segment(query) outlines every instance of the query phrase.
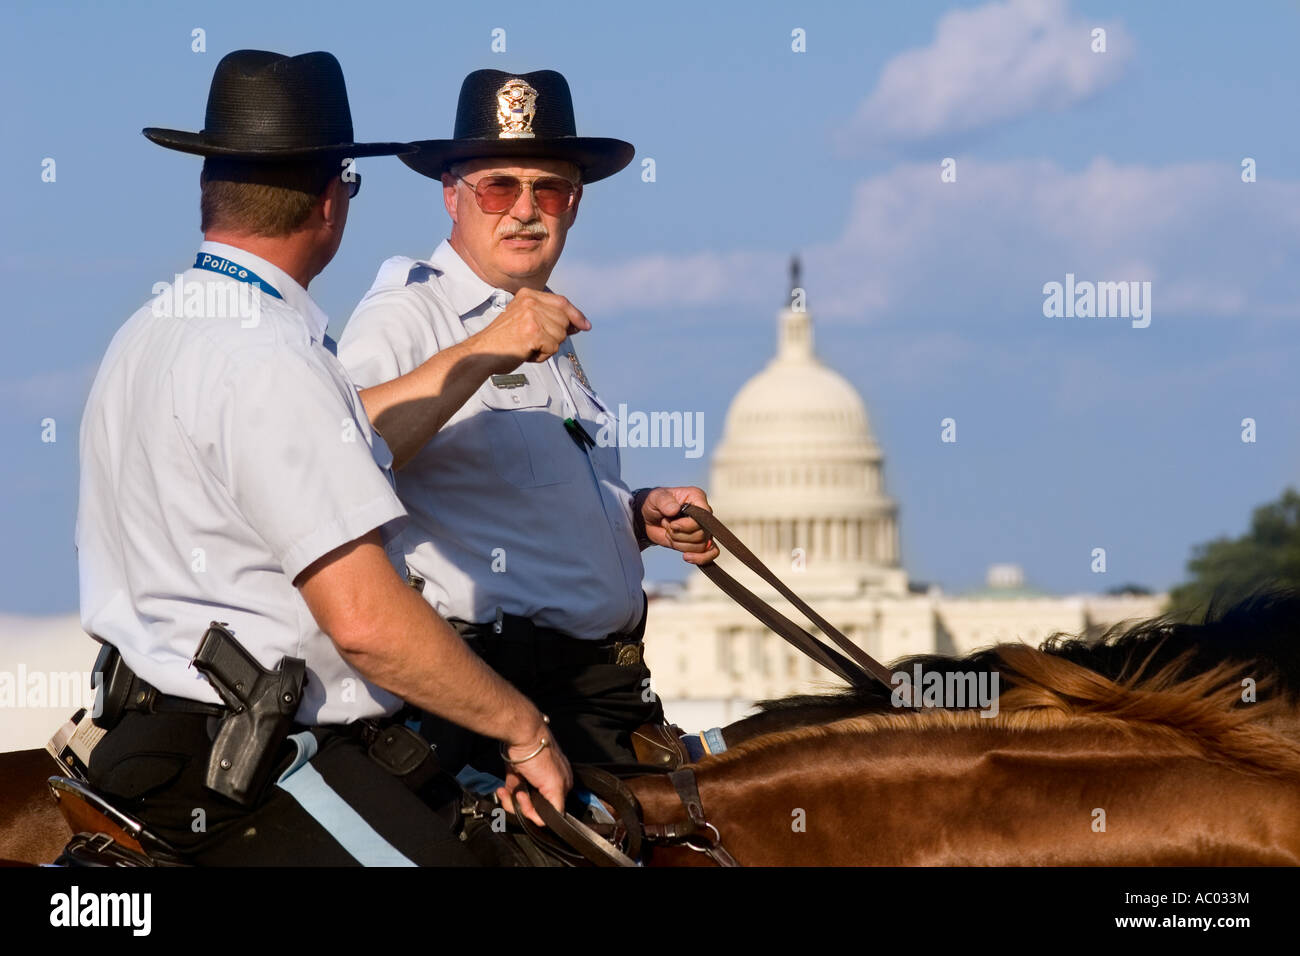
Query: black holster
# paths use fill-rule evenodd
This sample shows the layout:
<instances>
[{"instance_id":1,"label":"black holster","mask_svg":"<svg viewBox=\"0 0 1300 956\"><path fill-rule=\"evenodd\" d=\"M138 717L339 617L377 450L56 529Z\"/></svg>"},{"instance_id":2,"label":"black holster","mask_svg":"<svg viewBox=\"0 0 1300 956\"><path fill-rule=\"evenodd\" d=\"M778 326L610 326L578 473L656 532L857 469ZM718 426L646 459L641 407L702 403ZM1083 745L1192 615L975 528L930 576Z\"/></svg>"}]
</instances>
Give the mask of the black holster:
<instances>
[{"instance_id":1,"label":"black holster","mask_svg":"<svg viewBox=\"0 0 1300 956\"><path fill-rule=\"evenodd\" d=\"M133 675L122 659L115 645L104 642L95 662L92 674L92 684L96 689L96 697L91 714L92 723L105 730L111 730L116 726L125 711L129 698Z\"/></svg>"},{"instance_id":2,"label":"black holster","mask_svg":"<svg viewBox=\"0 0 1300 956\"><path fill-rule=\"evenodd\" d=\"M265 670L237 641L233 634L218 622L212 622L190 663L204 675L230 710L222 719L213 743L204 784L210 789L244 806L257 800L278 757L280 747L292 727L306 680L305 660L283 656L274 670Z\"/></svg>"}]
</instances>

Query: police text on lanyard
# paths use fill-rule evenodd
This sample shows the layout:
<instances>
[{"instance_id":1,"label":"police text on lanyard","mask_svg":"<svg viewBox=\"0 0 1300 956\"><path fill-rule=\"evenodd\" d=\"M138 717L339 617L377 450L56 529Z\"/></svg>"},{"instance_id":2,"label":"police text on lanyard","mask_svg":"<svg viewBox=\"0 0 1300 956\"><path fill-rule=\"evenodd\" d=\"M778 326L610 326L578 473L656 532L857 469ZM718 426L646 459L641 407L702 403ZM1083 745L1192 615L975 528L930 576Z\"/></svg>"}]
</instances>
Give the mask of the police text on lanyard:
<instances>
[{"instance_id":1,"label":"police text on lanyard","mask_svg":"<svg viewBox=\"0 0 1300 956\"><path fill-rule=\"evenodd\" d=\"M282 296L272 285L252 271L225 258L201 252L196 255L194 267L214 272L242 282L248 283L277 299L283 300ZM322 339L324 347L333 355L337 355L337 343L326 333Z\"/></svg>"},{"instance_id":2,"label":"police text on lanyard","mask_svg":"<svg viewBox=\"0 0 1300 956\"><path fill-rule=\"evenodd\" d=\"M282 295L269 283L252 271L225 258L212 255L208 253L201 252L196 255L194 267L218 273L241 282L245 282L259 288L276 299L283 299Z\"/></svg>"}]
</instances>

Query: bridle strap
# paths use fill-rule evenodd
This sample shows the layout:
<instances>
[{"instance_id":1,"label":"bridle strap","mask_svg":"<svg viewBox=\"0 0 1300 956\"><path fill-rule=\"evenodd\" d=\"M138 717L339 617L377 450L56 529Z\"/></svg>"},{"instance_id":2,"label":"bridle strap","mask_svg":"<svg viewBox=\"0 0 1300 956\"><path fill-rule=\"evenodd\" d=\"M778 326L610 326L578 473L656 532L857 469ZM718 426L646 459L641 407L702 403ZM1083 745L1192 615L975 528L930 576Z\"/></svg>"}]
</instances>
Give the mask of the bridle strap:
<instances>
[{"instance_id":1,"label":"bridle strap","mask_svg":"<svg viewBox=\"0 0 1300 956\"><path fill-rule=\"evenodd\" d=\"M717 829L706 820L694 770L688 766L667 775L687 813L687 822L662 825L642 825L639 802L629 788L610 774L587 766L575 767L575 773L587 788L612 804L628 835L629 853L625 853L595 830L566 812L558 811L526 780L514 793L515 813L518 824L535 845L572 864L584 859L597 867L625 867L638 865L633 858L640 850L642 837L659 842L681 843L708 856L721 867L738 867L739 863L721 844ZM519 794L526 792L551 834L544 833L528 820L520 808ZM611 838L617 839L619 827L615 827Z\"/></svg>"},{"instance_id":2,"label":"bridle strap","mask_svg":"<svg viewBox=\"0 0 1300 956\"><path fill-rule=\"evenodd\" d=\"M717 586L774 631L813 659L852 684L858 684L863 675L875 680L892 692L892 673L845 636L789 588L711 512L690 504L684 504L679 514L693 519L743 564L774 588L811 621L849 657L849 661L779 612L770 607L736 579L712 562L698 566Z\"/></svg>"},{"instance_id":3,"label":"bridle strap","mask_svg":"<svg viewBox=\"0 0 1300 956\"><path fill-rule=\"evenodd\" d=\"M690 822L689 827L681 833L681 838L689 845L694 840L703 843L703 847L691 847L706 853L719 865L725 867L738 867L738 863L720 843L717 829L709 824L705 816L694 770L688 766L669 774L669 779L685 808Z\"/></svg>"},{"instance_id":4,"label":"bridle strap","mask_svg":"<svg viewBox=\"0 0 1300 956\"><path fill-rule=\"evenodd\" d=\"M631 790L617 776L595 766L580 764L573 767L575 777L588 791L611 806L615 817L626 836L627 843L625 855L635 860L640 857L641 843L641 811L639 803ZM620 827L616 824L616 832Z\"/></svg>"},{"instance_id":5,"label":"bridle strap","mask_svg":"<svg viewBox=\"0 0 1300 956\"><path fill-rule=\"evenodd\" d=\"M669 774L669 779L687 812L688 818L697 830L706 827L707 821L703 813L702 800L699 793L697 781L693 770L689 768L683 768Z\"/></svg>"}]
</instances>

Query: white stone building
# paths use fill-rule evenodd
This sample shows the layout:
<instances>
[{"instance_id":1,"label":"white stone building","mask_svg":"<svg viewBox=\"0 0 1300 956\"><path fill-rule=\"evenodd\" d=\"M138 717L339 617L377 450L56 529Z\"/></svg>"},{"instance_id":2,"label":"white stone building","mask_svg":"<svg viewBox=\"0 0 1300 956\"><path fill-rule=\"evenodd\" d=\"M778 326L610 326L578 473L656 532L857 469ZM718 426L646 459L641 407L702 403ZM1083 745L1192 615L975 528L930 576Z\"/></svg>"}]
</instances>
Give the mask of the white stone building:
<instances>
[{"instance_id":1,"label":"white stone building","mask_svg":"<svg viewBox=\"0 0 1300 956\"><path fill-rule=\"evenodd\" d=\"M1115 622L1159 615L1167 596L1050 596L1026 588L1018 566L992 565L986 590L974 595L948 596L934 586L921 593L910 587L900 560L898 508L884 487L882 453L874 438L864 402L850 383L815 357L811 313L789 307L780 313L777 355L739 390L726 415L723 438L712 460L708 494L717 514L771 569L830 622L882 663L916 653L962 654L993 643L1017 640L1037 643L1056 631L1092 634ZM755 700L830 689L839 682L749 615L698 573L681 589L653 589L646 638L647 659L670 720L690 730L723 725L746 714ZM724 552L718 563L802 626L804 618L772 589ZM792 286L799 286L796 263Z\"/></svg>"}]
</instances>

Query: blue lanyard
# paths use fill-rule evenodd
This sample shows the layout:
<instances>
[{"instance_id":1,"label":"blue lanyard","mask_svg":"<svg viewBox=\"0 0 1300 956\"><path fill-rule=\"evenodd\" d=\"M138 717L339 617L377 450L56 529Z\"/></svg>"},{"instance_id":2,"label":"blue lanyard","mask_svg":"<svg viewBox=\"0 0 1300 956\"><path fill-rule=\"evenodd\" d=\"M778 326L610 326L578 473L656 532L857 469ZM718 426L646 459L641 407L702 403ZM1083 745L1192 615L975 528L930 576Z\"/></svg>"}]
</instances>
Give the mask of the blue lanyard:
<instances>
[{"instance_id":1,"label":"blue lanyard","mask_svg":"<svg viewBox=\"0 0 1300 956\"><path fill-rule=\"evenodd\" d=\"M236 280L254 285L274 298L283 299L280 293L271 285L251 270L237 264L228 259L200 251L196 256L194 267L215 272Z\"/></svg>"}]
</instances>

